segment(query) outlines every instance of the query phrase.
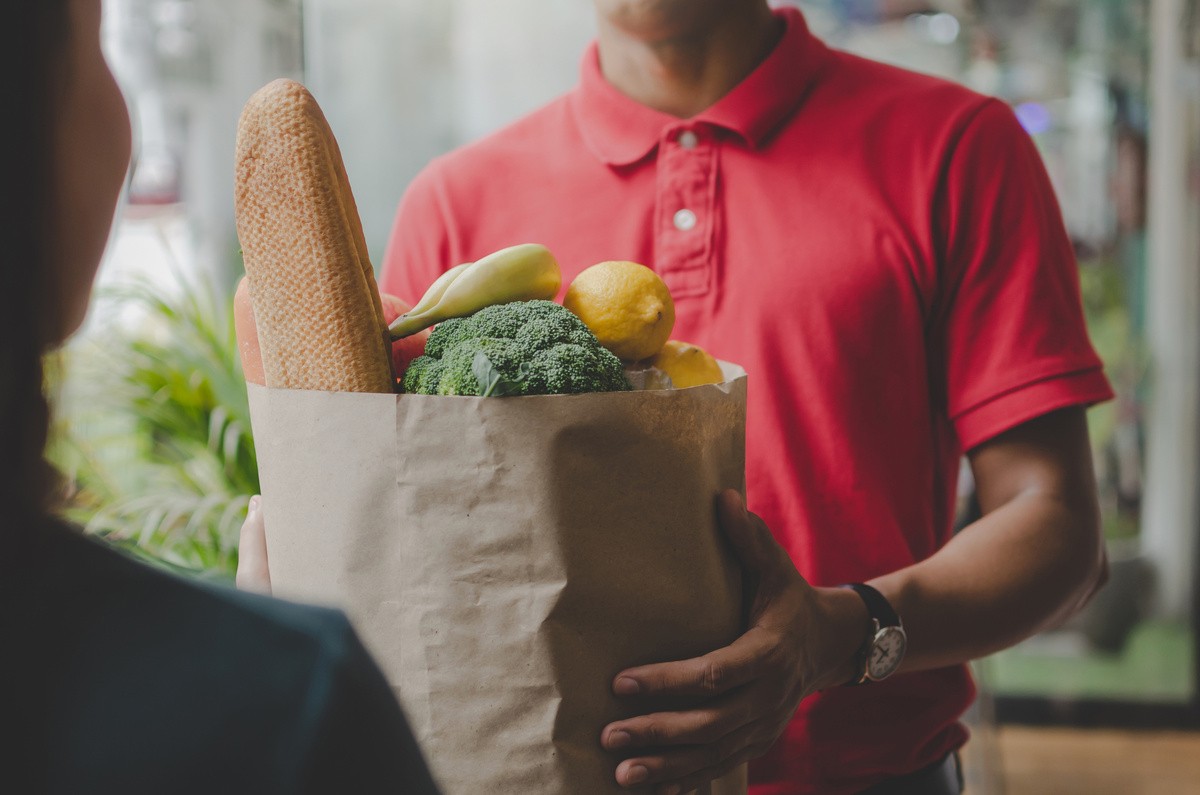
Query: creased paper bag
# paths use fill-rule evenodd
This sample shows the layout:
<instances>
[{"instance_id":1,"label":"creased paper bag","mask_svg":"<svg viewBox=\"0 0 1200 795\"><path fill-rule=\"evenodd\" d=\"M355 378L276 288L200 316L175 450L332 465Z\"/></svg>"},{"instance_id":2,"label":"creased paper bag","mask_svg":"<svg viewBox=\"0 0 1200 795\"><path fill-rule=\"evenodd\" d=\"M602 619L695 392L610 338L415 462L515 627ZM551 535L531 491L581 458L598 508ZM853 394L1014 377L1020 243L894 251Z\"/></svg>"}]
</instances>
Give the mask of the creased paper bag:
<instances>
[{"instance_id":1,"label":"creased paper bag","mask_svg":"<svg viewBox=\"0 0 1200 795\"><path fill-rule=\"evenodd\" d=\"M740 572L715 523L714 498L721 488L744 488L745 374L726 364L727 383L681 390L510 398L486 398L328 393L251 387L251 406L264 498L270 572L276 596L342 607L388 676L446 795L582 795L623 792L612 778L618 758L599 747L604 724L637 713L610 693L614 674L632 665L688 658L730 643L742 630ZM742 768L700 793L731 795L747 791Z\"/></svg>"}]
</instances>

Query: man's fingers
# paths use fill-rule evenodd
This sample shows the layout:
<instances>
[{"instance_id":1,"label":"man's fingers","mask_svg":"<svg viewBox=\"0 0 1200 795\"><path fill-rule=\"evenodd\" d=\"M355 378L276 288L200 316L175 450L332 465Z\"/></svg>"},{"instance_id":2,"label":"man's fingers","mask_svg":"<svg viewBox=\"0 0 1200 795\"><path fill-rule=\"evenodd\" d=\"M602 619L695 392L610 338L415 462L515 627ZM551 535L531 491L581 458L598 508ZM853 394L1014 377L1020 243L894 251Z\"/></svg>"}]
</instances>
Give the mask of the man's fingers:
<instances>
[{"instance_id":1,"label":"man's fingers","mask_svg":"<svg viewBox=\"0 0 1200 795\"><path fill-rule=\"evenodd\" d=\"M752 721L753 715L740 691L702 707L686 711L655 713L615 722L605 727L601 739L602 745L609 751L626 751L639 748L657 748L665 746L681 746L702 745L716 742Z\"/></svg>"},{"instance_id":2,"label":"man's fingers","mask_svg":"<svg viewBox=\"0 0 1200 795\"><path fill-rule=\"evenodd\" d=\"M759 661L769 655L770 647L761 630L753 628L730 645L700 657L682 661L649 665L625 670L616 676L613 686L614 693L619 696L669 696L714 697L754 680L758 676Z\"/></svg>"},{"instance_id":3,"label":"man's fingers","mask_svg":"<svg viewBox=\"0 0 1200 795\"><path fill-rule=\"evenodd\" d=\"M714 781L728 774L740 765L764 755L770 746L746 748L719 764L699 771L667 784L659 785L654 791L655 795L681 795L694 792L707 783Z\"/></svg>"},{"instance_id":4,"label":"man's fingers","mask_svg":"<svg viewBox=\"0 0 1200 795\"><path fill-rule=\"evenodd\" d=\"M780 551L777 543L766 526L753 515L749 513L741 496L737 491L729 489L719 494L717 500L717 514L719 523L734 552L745 569L757 573L762 572L777 561Z\"/></svg>"},{"instance_id":5,"label":"man's fingers","mask_svg":"<svg viewBox=\"0 0 1200 795\"><path fill-rule=\"evenodd\" d=\"M270 594L271 590L265 535L265 527L261 507L261 498L256 495L250 499L247 517L241 529L239 541L239 557L236 578L237 587L242 590Z\"/></svg>"},{"instance_id":6,"label":"man's fingers","mask_svg":"<svg viewBox=\"0 0 1200 795\"><path fill-rule=\"evenodd\" d=\"M758 728L756 724L743 727L713 743L674 749L666 753L632 758L619 763L615 775L619 785L629 788L651 785L662 785L654 791L661 793L669 792L682 793L690 791L728 771L749 757L748 747ZM689 785L684 782L697 782Z\"/></svg>"}]
</instances>

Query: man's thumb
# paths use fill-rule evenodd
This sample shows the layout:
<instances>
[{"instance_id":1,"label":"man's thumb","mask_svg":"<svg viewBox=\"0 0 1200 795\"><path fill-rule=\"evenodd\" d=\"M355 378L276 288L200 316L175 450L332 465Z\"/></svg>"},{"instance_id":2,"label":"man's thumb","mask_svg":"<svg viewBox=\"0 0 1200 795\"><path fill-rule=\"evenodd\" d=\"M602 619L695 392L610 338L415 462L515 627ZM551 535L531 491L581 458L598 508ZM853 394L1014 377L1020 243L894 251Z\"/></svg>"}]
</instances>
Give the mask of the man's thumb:
<instances>
[{"instance_id":1,"label":"man's thumb","mask_svg":"<svg viewBox=\"0 0 1200 795\"><path fill-rule=\"evenodd\" d=\"M717 513L720 526L743 567L754 572L760 572L768 565L774 561L774 539L764 524L749 513L741 496L736 490L729 489L720 493L717 498Z\"/></svg>"}]
</instances>

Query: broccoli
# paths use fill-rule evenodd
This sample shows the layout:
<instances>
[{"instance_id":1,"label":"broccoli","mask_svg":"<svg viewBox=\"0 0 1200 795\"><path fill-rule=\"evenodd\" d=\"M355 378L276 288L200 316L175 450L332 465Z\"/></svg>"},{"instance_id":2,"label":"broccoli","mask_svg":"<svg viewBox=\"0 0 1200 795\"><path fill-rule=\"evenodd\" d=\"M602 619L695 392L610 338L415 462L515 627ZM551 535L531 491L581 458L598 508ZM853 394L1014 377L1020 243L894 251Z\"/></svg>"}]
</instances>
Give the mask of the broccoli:
<instances>
[{"instance_id":1,"label":"broccoli","mask_svg":"<svg viewBox=\"0 0 1200 795\"><path fill-rule=\"evenodd\" d=\"M414 360L403 378L404 391L417 394L466 395L480 396L558 394L630 390L620 360L600 345L588 328L571 312L553 301L537 300L490 306L468 317L444 321L435 328L427 341L425 355Z\"/></svg>"},{"instance_id":2,"label":"broccoli","mask_svg":"<svg viewBox=\"0 0 1200 795\"><path fill-rule=\"evenodd\" d=\"M569 342L555 345L538 351L531 360L527 377L529 394L565 394L601 391L617 391L630 388L625 377L622 363L610 352L596 344L587 347ZM618 389L608 388L598 390L595 384L619 384Z\"/></svg>"},{"instance_id":3,"label":"broccoli","mask_svg":"<svg viewBox=\"0 0 1200 795\"><path fill-rule=\"evenodd\" d=\"M440 360L448 349L464 339L477 337L482 335L475 334L472 326L468 324L469 318L452 318L441 322L434 328L426 342L424 352L425 356Z\"/></svg>"},{"instance_id":4,"label":"broccoli","mask_svg":"<svg viewBox=\"0 0 1200 795\"><path fill-rule=\"evenodd\" d=\"M402 382L402 387L404 392L416 394L435 394L437 390L444 368L441 360L430 356L422 356L413 360L406 369Z\"/></svg>"},{"instance_id":5,"label":"broccoli","mask_svg":"<svg viewBox=\"0 0 1200 795\"><path fill-rule=\"evenodd\" d=\"M598 341L594 335L582 321L570 311L565 309L561 311L545 312L534 321L526 323L519 328L515 336L516 341L533 350L544 351L560 344L570 344L590 351L599 347ZM550 303L555 307L559 305Z\"/></svg>"},{"instance_id":6,"label":"broccoli","mask_svg":"<svg viewBox=\"0 0 1200 795\"><path fill-rule=\"evenodd\" d=\"M481 338L528 339L531 344L540 346L569 341L586 344L595 342L595 338L583 323L572 313L560 305L548 300L535 300L489 306L467 317L449 319L437 325L427 341L425 354L441 359L448 350L463 340Z\"/></svg>"},{"instance_id":7,"label":"broccoli","mask_svg":"<svg viewBox=\"0 0 1200 795\"><path fill-rule=\"evenodd\" d=\"M525 358L524 350L511 339L487 337L462 340L449 350L441 359L442 375L436 389L436 394L481 396L487 393L496 394L497 388L507 393L507 384L517 384L522 378L522 368ZM483 354L494 372L489 375L477 375L476 370L483 365L477 365L477 356Z\"/></svg>"}]
</instances>

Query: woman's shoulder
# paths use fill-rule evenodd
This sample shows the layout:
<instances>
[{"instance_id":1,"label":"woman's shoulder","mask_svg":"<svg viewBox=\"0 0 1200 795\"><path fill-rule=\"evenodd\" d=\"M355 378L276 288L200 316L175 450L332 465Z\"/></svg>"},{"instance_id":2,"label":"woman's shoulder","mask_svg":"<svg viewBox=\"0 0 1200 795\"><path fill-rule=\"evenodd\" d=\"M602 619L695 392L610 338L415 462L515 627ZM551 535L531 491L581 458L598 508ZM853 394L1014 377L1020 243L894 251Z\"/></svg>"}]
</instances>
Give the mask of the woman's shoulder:
<instances>
[{"instance_id":1,"label":"woman's shoulder","mask_svg":"<svg viewBox=\"0 0 1200 795\"><path fill-rule=\"evenodd\" d=\"M228 786L230 769L240 770L241 785L229 791L298 791L323 772L312 764L357 764L361 776L382 777L407 776L424 769L390 689L344 617L339 611L292 604L222 586L190 581L153 568L66 528L53 528L43 536L3 610L19 652L15 680L22 683L26 720L36 725L28 758L52 748L56 761L53 776L68 776L45 789L70 792L73 784L114 775L113 786L133 793L154 790L137 782L166 783L186 769L194 782L185 791L205 791L210 784ZM388 752L410 746L409 762L379 762ZM135 771L138 781L126 780L121 771ZM14 616L14 605L28 608Z\"/></svg>"},{"instance_id":2,"label":"woman's shoulder","mask_svg":"<svg viewBox=\"0 0 1200 795\"><path fill-rule=\"evenodd\" d=\"M146 629L157 629L151 640L180 635L176 642L197 645L223 640L235 641L246 649L268 644L284 644L290 654L307 646L342 645L353 633L344 615L338 610L297 604L236 590L229 582L185 578L142 561L112 545L65 526L53 526L44 533L40 546L42 553L27 575L40 576L44 603L59 604L70 611L95 614L135 626L135 634L146 634ZM220 647L223 654L231 653L230 647Z\"/></svg>"}]
</instances>

